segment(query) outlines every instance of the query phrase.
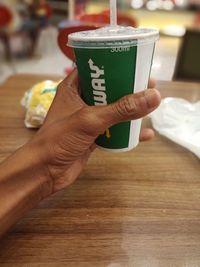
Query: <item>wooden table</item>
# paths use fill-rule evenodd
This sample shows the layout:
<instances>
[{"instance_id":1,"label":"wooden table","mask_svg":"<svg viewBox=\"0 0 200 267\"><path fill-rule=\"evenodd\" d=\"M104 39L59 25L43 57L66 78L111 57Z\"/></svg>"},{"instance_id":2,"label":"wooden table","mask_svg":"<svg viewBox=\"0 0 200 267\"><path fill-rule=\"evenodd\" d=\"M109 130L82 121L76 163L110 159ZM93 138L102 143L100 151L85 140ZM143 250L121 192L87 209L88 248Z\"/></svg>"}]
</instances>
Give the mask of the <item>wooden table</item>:
<instances>
[{"instance_id":1,"label":"wooden table","mask_svg":"<svg viewBox=\"0 0 200 267\"><path fill-rule=\"evenodd\" d=\"M44 201L41 205L30 212L0 241L0 266L13 267L115 267L195 267L200 266L200 162L193 154L159 135L153 141L146 143L141 143L138 148L131 152L120 154L114 154L98 151L94 153L85 170L75 184L63 191ZM36 82L48 77L41 76L19 75L10 78L0 89L0 160L5 158L34 135L35 131L26 129L23 124L24 112L19 103L24 91ZM163 96L180 96L193 101L200 100L200 84L159 82L157 87L161 90ZM149 124L148 119L144 123Z\"/></svg>"}]
</instances>

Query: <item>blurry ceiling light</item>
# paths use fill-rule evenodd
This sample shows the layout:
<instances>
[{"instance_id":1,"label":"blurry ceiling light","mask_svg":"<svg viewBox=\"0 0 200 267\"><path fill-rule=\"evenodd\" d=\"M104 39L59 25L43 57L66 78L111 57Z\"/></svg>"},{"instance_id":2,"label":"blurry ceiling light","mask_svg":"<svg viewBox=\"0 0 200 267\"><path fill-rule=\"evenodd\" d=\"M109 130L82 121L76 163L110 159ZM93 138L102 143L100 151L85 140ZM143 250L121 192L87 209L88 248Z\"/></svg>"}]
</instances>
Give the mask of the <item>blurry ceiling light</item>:
<instances>
[{"instance_id":1,"label":"blurry ceiling light","mask_svg":"<svg viewBox=\"0 0 200 267\"><path fill-rule=\"evenodd\" d=\"M162 5L163 9L168 10L172 10L174 8L174 4L171 2L173 1L167 0L165 1L164 1Z\"/></svg>"},{"instance_id":2,"label":"blurry ceiling light","mask_svg":"<svg viewBox=\"0 0 200 267\"><path fill-rule=\"evenodd\" d=\"M184 35L186 31L185 27L184 27L180 25L169 25L165 27L162 31L164 34L177 37L182 37Z\"/></svg>"},{"instance_id":3,"label":"blurry ceiling light","mask_svg":"<svg viewBox=\"0 0 200 267\"><path fill-rule=\"evenodd\" d=\"M186 6L188 1L186 0L176 0L174 1L177 6Z\"/></svg>"},{"instance_id":4,"label":"blurry ceiling light","mask_svg":"<svg viewBox=\"0 0 200 267\"><path fill-rule=\"evenodd\" d=\"M161 65L161 63L159 62L154 62L152 66L152 69L155 70L156 70L160 69Z\"/></svg>"},{"instance_id":5,"label":"blurry ceiling light","mask_svg":"<svg viewBox=\"0 0 200 267\"><path fill-rule=\"evenodd\" d=\"M131 6L136 9L138 9L142 7L143 5L143 0L132 0L131 2Z\"/></svg>"},{"instance_id":6,"label":"blurry ceiling light","mask_svg":"<svg viewBox=\"0 0 200 267\"><path fill-rule=\"evenodd\" d=\"M152 11L157 9L158 8L158 4L157 1L151 0L152 1L148 1L146 5L147 9L152 10Z\"/></svg>"}]
</instances>

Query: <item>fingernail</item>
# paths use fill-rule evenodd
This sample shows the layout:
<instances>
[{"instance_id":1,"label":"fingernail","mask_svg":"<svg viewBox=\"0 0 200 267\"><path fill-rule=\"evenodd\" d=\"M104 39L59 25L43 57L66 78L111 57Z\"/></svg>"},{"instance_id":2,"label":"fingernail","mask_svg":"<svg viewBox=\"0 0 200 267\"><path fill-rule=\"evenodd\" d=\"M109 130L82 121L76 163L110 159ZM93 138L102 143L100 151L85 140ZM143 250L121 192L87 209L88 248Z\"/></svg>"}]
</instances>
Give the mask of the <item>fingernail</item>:
<instances>
[{"instance_id":1,"label":"fingernail","mask_svg":"<svg viewBox=\"0 0 200 267\"><path fill-rule=\"evenodd\" d=\"M155 89L148 89L150 90L146 90L145 93L145 97L147 105L149 109L152 109L156 107L160 104L161 97L159 92Z\"/></svg>"}]
</instances>

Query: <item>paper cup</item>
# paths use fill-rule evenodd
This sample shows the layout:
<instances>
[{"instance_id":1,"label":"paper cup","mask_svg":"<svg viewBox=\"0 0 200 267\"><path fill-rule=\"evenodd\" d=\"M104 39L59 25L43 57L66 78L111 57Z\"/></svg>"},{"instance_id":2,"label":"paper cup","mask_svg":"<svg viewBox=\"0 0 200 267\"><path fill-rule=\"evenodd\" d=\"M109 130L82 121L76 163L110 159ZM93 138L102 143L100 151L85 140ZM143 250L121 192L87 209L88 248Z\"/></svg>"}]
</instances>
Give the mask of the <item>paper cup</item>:
<instances>
[{"instance_id":1,"label":"paper cup","mask_svg":"<svg viewBox=\"0 0 200 267\"><path fill-rule=\"evenodd\" d=\"M74 33L68 36L68 45L74 48L76 58L76 62L80 79L80 84L84 101L89 105L93 105L100 106L109 104L114 102L126 95L139 92L146 89L148 84L155 46L155 42L158 38L158 31L153 29L135 29L131 27L124 27L118 26L117 28L107 27L92 31ZM141 125L141 119L119 123L106 130L104 134L100 135L96 140L96 144L103 149L115 152L129 151L137 146L139 142L139 137Z\"/></svg>"}]
</instances>

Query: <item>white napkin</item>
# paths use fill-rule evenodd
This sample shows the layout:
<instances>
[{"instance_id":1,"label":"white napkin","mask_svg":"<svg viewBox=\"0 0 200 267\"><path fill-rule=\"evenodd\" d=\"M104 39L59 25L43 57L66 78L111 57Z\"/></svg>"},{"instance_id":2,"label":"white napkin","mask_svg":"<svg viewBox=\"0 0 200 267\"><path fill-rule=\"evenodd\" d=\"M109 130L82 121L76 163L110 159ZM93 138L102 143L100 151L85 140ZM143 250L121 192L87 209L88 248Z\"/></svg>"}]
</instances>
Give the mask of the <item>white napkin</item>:
<instances>
[{"instance_id":1,"label":"white napkin","mask_svg":"<svg viewBox=\"0 0 200 267\"><path fill-rule=\"evenodd\" d=\"M196 156L200 158L200 101L193 104L181 98L166 98L162 100L161 104L158 109L153 112L150 116L154 128L161 134L182 146L188 149L193 152Z\"/></svg>"}]
</instances>

